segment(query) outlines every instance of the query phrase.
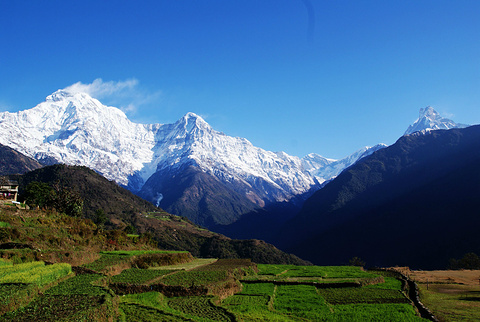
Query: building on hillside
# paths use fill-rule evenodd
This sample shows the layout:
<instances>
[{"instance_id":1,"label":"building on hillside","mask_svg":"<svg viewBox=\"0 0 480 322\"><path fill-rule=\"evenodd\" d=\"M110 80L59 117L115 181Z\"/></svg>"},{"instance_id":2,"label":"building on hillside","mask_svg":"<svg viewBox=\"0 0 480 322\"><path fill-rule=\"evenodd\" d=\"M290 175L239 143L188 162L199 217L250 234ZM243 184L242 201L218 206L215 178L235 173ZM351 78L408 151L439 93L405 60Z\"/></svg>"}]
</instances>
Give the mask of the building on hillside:
<instances>
[{"instance_id":1,"label":"building on hillside","mask_svg":"<svg viewBox=\"0 0 480 322\"><path fill-rule=\"evenodd\" d=\"M2 200L17 201L18 191L18 182L4 178L0 178L0 200Z\"/></svg>"}]
</instances>

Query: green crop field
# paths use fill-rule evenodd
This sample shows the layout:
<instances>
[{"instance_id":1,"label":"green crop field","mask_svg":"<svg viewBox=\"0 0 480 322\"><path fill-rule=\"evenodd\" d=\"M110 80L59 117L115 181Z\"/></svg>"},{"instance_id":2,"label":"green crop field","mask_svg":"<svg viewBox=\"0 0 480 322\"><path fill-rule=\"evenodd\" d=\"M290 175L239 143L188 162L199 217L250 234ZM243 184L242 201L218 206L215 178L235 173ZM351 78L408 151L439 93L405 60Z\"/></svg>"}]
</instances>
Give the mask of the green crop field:
<instances>
[{"instance_id":1,"label":"green crop field","mask_svg":"<svg viewBox=\"0 0 480 322\"><path fill-rule=\"evenodd\" d=\"M169 307L177 311L184 313L188 316L192 316L199 319L196 320L213 321L234 321L234 315L230 313L225 309L217 306L212 303L210 297L203 297L185 297L175 298L169 299L168 304Z\"/></svg>"},{"instance_id":2,"label":"green crop field","mask_svg":"<svg viewBox=\"0 0 480 322\"><path fill-rule=\"evenodd\" d=\"M186 287L189 287L193 285L198 286L202 286L226 280L228 276L226 271L199 271L194 270L190 271L180 271L174 274L165 277L160 281L167 285L178 285Z\"/></svg>"},{"instance_id":3,"label":"green crop field","mask_svg":"<svg viewBox=\"0 0 480 322\"><path fill-rule=\"evenodd\" d=\"M10 266L0 268L0 284L11 283L21 283L43 285L53 282L62 277L72 273L70 264L62 263L45 266L44 262L31 262L29 263L21 264Z\"/></svg>"},{"instance_id":4,"label":"green crop field","mask_svg":"<svg viewBox=\"0 0 480 322\"><path fill-rule=\"evenodd\" d=\"M116 283L114 282L125 283L142 284L149 281L153 280L170 273L175 272L171 270L161 270L145 269L131 268L123 271L118 275L116 275L111 278L111 282Z\"/></svg>"},{"instance_id":5,"label":"green crop field","mask_svg":"<svg viewBox=\"0 0 480 322\"><path fill-rule=\"evenodd\" d=\"M243 283L243 288L241 294L254 295L268 295L273 296L274 291L276 286L272 283L245 283L244 285Z\"/></svg>"},{"instance_id":6,"label":"green crop field","mask_svg":"<svg viewBox=\"0 0 480 322\"><path fill-rule=\"evenodd\" d=\"M100 296L105 295L109 292L103 287L95 285L93 284L103 277L102 275L94 274L81 274L73 277L51 288L45 292L45 294L54 295L83 295Z\"/></svg>"},{"instance_id":7,"label":"green crop field","mask_svg":"<svg viewBox=\"0 0 480 322\"><path fill-rule=\"evenodd\" d=\"M368 304L397 303L409 303L408 299L400 290L369 288L327 288L318 290L319 295L325 299L329 304L358 304L360 303Z\"/></svg>"},{"instance_id":8,"label":"green crop field","mask_svg":"<svg viewBox=\"0 0 480 322\"><path fill-rule=\"evenodd\" d=\"M0 221L0 228L7 228L12 226L9 224L10 223Z\"/></svg>"},{"instance_id":9,"label":"green crop field","mask_svg":"<svg viewBox=\"0 0 480 322\"><path fill-rule=\"evenodd\" d=\"M360 267L350 266L305 266L283 265L276 265L258 264L259 275L268 277L269 275L272 279L279 280L277 279L300 278L312 278L329 280L338 279L351 279L349 280L364 278L371 278L377 275L363 271Z\"/></svg>"},{"instance_id":10,"label":"green crop field","mask_svg":"<svg viewBox=\"0 0 480 322\"><path fill-rule=\"evenodd\" d=\"M258 265L258 283L254 283L255 276L249 276L248 282L243 283L242 292L222 300L222 305L241 319L245 321L290 321L294 320L315 321L415 321L423 320L417 314L413 306L401 290L403 284L398 280L380 272L366 272L358 267L348 267L344 266L334 267L279 265ZM329 288L327 283L336 283L337 281L371 279L385 282L361 287L341 287ZM321 289L316 287L320 284L303 285L293 282L289 283L290 278L307 278L311 280L319 279L323 280ZM265 276L270 276L271 283L265 283ZM382 279L378 279L378 275L385 275ZM300 279L299 282L305 283L306 279Z\"/></svg>"},{"instance_id":11,"label":"green crop field","mask_svg":"<svg viewBox=\"0 0 480 322\"><path fill-rule=\"evenodd\" d=\"M380 321L421 321L414 307L402 291L402 283L387 272L365 271L358 267L334 266L255 265L249 261L235 260L201 261L201 266L193 265L191 270L153 269L129 268L114 276L106 276L99 274L82 274L74 276L69 265L63 264L46 265L42 262L33 262L14 265L9 261L0 260L0 302L15 304L14 311L4 306L0 314L0 321L17 321L95 320L97 316L111 316L114 321L361 321L365 320ZM97 270L128 261L135 256L143 256L146 252L102 252L98 260L85 266ZM151 292L149 285L162 284L176 287L181 295L165 295L158 292ZM117 296L108 286L115 282L126 283L127 295ZM208 295L186 296L193 285L208 288ZM32 294L27 300L17 303L15 299L24 297L28 294ZM347 280L355 283L343 284Z\"/></svg>"}]
</instances>

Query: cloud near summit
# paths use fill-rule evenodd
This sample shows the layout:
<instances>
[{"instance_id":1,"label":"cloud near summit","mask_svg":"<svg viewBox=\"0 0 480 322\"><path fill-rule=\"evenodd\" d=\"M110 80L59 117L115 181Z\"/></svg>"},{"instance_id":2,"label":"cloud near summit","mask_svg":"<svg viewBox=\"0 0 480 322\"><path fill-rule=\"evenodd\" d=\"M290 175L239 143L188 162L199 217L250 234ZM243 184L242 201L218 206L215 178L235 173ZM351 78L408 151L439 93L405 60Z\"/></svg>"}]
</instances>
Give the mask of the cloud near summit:
<instances>
[{"instance_id":1,"label":"cloud near summit","mask_svg":"<svg viewBox=\"0 0 480 322\"><path fill-rule=\"evenodd\" d=\"M91 84L86 84L79 82L73 84L65 88L64 90L71 93L85 93L107 104L118 107L126 113L133 114L137 111L139 106L146 104L152 103L160 97L161 93L160 91L150 93L139 88L139 81L134 78L121 81L104 81L100 78L96 78Z\"/></svg>"},{"instance_id":2,"label":"cloud near summit","mask_svg":"<svg viewBox=\"0 0 480 322\"><path fill-rule=\"evenodd\" d=\"M80 92L89 94L89 95L98 99L104 98L114 94L120 93L126 90L133 90L138 84L138 80L134 79L130 79L123 81L117 81L119 82L111 81L105 82L100 78L96 78L92 83L88 84L83 84L82 82L78 82L63 89L71 93L76 93Z\"/></svg>"}]
</instances>

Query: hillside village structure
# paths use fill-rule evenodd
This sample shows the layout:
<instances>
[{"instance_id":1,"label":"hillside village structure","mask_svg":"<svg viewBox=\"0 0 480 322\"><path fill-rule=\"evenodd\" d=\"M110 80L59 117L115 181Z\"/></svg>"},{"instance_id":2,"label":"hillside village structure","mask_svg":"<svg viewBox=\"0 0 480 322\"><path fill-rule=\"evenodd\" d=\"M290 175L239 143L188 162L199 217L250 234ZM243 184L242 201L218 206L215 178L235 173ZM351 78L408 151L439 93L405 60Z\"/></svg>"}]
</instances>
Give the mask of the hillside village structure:
<instances>
[{"instance_id":1,"label":"hillside village structure","mask_svg":"<svg viewBox=\"0 0 480 322\"><path fill-rule=\"evenodd\" d=\"M17 201L18 191L18 182L2 178L1 177L0 182L0 200L2 200Z\"/></svg>"}]
</instances>

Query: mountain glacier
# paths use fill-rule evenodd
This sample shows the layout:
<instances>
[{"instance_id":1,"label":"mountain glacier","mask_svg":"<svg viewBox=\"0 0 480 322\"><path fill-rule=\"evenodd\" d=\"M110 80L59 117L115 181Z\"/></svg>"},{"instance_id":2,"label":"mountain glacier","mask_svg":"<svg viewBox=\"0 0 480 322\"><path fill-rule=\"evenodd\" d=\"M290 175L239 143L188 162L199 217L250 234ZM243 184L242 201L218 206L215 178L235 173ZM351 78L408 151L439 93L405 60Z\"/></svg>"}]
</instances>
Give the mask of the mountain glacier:
<instances>
[{"instance_id":1,"label":"mountain glacier","mask_svg":"<svg viewBox=\"0 0 480 322\"><path fill-rule=\"evenodd\" d=\"M139 124L130 121L120 109L105 105L85 93L72 92L68 90L58 90L32 109L14 113L0 112L0 142L45 164L62 163L73 165L84 165L168 210L190 209L192 214L202 212L205 207L186 208L178 203L204 203L219 196L219 190L228 190L228 195L222 195L224 206L219 205L218 209L231 207L233 211L244 212L269 203L286 201L295 196L320 188L323 183L335 177L343 170L362 158L386 146L381 144L371 147L366 147L341 160L328 159L313 153L301 158L281 152L270 152L254 146L247 139L228 136L214 129L198 115L189 112L174 124ZM183 170L191 183L172 193L172 185L176 185ZM425 118L437 115L433 109L427 107L424 112ZM414 130L426 125L432 127L431 123L417 120ZM205 185L209 185L212 189L191 188L200 181ZM435 123L438 118L432 118Z\"/></svg>"}]
</instances>

